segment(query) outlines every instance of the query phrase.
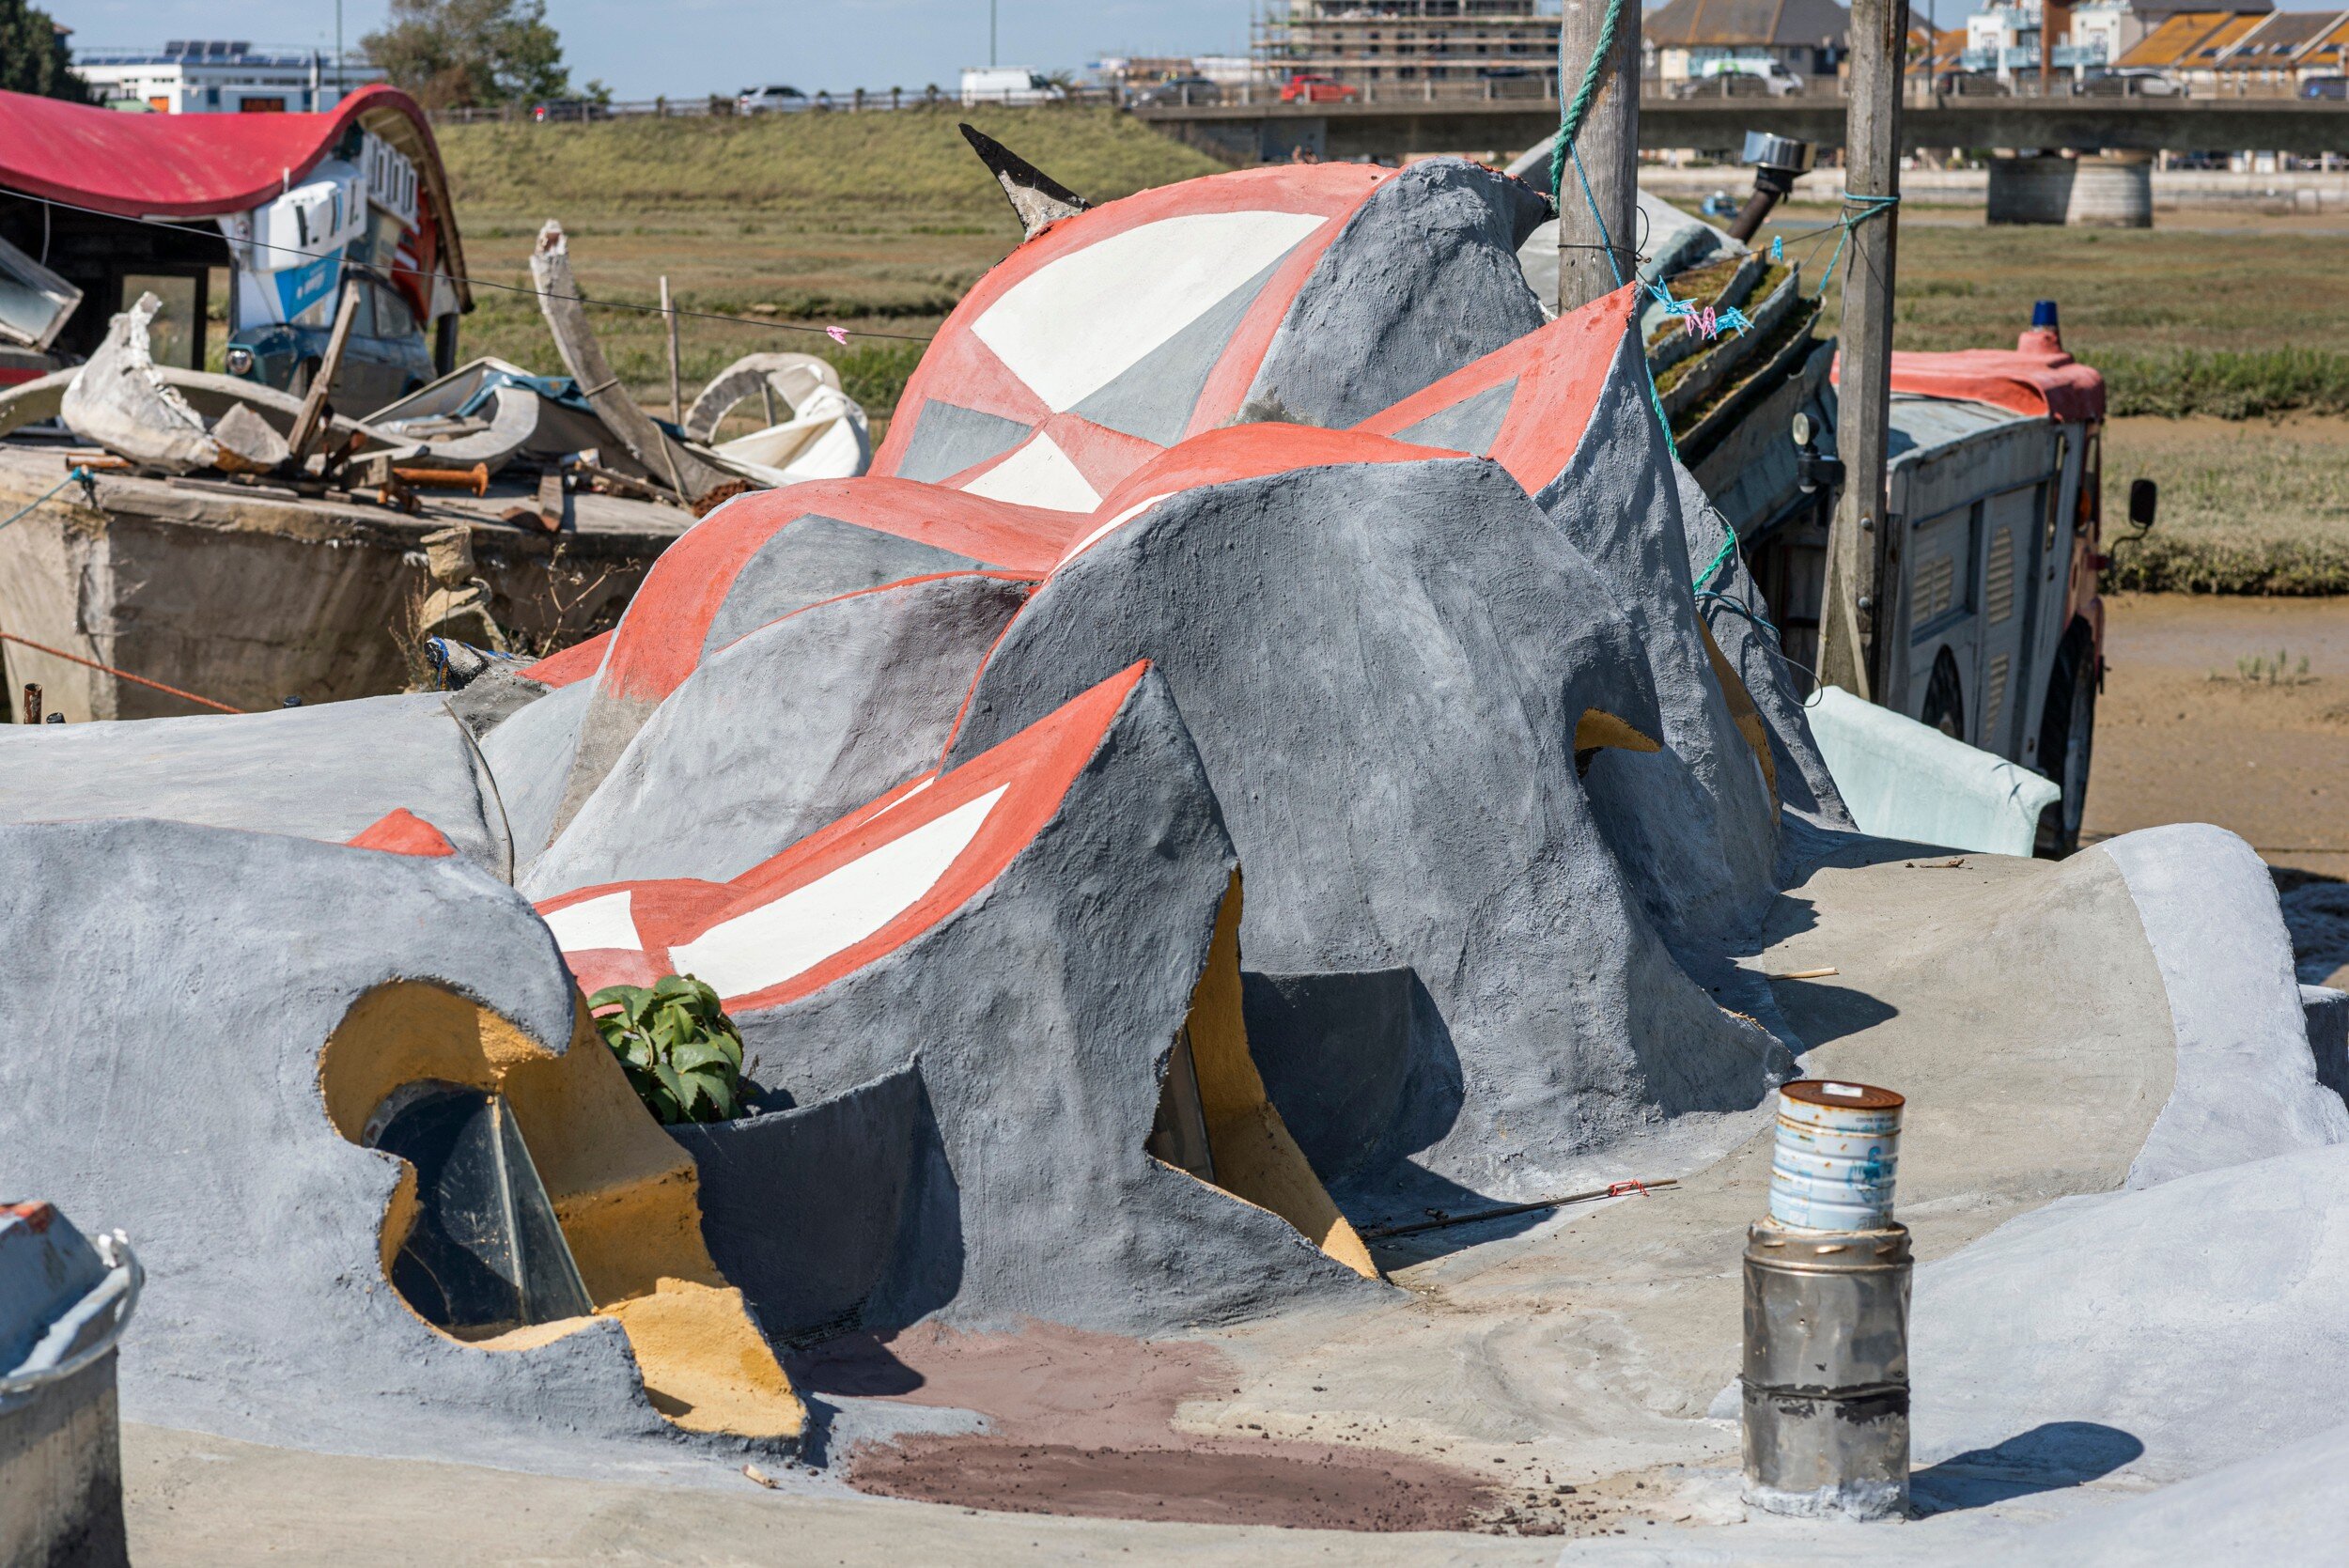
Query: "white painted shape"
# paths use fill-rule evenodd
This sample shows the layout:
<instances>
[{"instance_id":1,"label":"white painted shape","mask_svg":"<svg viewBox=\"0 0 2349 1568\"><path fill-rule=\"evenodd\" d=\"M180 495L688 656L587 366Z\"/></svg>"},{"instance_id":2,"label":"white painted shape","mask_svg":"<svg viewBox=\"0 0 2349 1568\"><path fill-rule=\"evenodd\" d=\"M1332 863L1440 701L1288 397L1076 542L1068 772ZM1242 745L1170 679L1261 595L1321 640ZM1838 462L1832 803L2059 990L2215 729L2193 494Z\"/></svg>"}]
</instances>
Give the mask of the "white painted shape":
<instances>
[{"instance_id":1,"label":"white painted shape","mask_svg":"<svg viewBox=\"0 0 2349 1568\"><path fill-rule=\"evenodd\" d=\"M909 787L904 794L873 815L876 819L900 808L928 789L940 776L936 771L923 776Z\"/></svg>"},{"instance_id":2,"label":"white painted shape","mask_svg":"<svg viewBox=\"0 0 2349 1568\"><path fill-rule=\"evenodd\" d=\"M972 332L1054 411L1066 411L1130 368L1329 220L1315 214L1255 210L1184 215L1140 225L1053 260L1009 289L972 324Z\"/></svg>"},{"instance_id":3,"label":"white painted shape","mask_svg":"<svg viewBox=\"0 0 2349 1568\"><path fill-rule=\"evenodd\" d=\"M1106 536L1163 500L1172 492L1159 492L1128 506L1111 519L1097 526L1066 551L1059 564L1064 564L1081 553Z\"/></svg>"},{"instance_id":4,"label":"white painted shape","mask_svg":"<svg viewBox=\"0 0 2349 1568\"><path fill-rule=\"evenodd\" d=\"M1053 510L1088 513L1097 506L1101 499L1064 450L1040 431L993 467L962 488L968 493Z\"/></svg>"},{"instance_id":5,"label":"white painted shape","mask_svg":"<svg viewBox=\"0 0 2349 1568\"><path fill-rule=\"evenodd\" d=\"M642 950L643 942L632 919L632 891L623 891L588 899L542 916L563 952L571 953L600 949Z\"/></svg>"},{"instance_id":6,"label":"white painted shape","mask_svg":"<svg viewBox=\"0 0 2349 1568\"><path fill-rule=\"evenodd\" d=\"M692 974L730 999L781 984L875 934L925 896L972 842L1008 786L1000 786L760 907L715 925L692 941L669 950L674 971Z\"/></svg>"}]
</instances>

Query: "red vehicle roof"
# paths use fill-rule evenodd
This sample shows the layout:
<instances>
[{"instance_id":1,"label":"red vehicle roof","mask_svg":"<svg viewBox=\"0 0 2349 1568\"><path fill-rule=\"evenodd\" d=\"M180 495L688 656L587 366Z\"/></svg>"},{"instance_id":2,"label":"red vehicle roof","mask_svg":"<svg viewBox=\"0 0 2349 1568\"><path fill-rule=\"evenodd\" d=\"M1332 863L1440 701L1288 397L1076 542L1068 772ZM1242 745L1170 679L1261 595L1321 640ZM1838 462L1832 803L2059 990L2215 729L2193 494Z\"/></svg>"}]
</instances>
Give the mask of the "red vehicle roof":
<instances>
[{"instance_id":1,"label":"red vehicle roof","mask_svg":"<svg viewBox=\"0 0 2349 1568\"><path fill-rule=\"evenodd\" d=\"M439 233L443 269L457 277L461 297L463 270L443 163L425 114L412 99L395 88L374 84L349 96L332 112L318 114L131 114L0 91L0 187L125 217L206 218L249 210L274 198L324 160L354 121L381 137L416 163L423 197Z\"/></svg>"},{"instance_id":2,"label":"red vehicle roof","mask_svg":"<svg viewBox=\"0 0 2349 1568\"><path fill-rule=\"evenodd\" d=\"M1940 352L1895 352L1891 355L1890 388L1894 392L1983 402L2030 416L2046 416L2060 422L2101 421L2106 415L2106 389L2100 372L2073 359L2051 333L2035 330L2024 332L2015 350L1981 349ZM1840 354L1835 374L1840 381Z\"/></svg>"}]
</instances>

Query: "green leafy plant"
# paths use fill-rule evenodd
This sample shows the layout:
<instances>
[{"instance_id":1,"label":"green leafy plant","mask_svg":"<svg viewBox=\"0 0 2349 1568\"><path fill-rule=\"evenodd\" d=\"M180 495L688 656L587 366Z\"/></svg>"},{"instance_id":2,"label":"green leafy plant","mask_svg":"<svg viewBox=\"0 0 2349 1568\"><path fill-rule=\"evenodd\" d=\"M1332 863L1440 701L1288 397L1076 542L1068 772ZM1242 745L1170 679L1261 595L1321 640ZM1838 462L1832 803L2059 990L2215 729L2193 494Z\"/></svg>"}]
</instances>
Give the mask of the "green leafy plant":
<instances>
[{"instance_id":1,"label":"green leafy plant","mask_svg":"<svg viewBox=\"0 0 2349 1568\"><path fill-rule=\"evenodd\" d=\"M715 989L692 976L671 974L648 987L623 986L607 986L589 997L589 1007L605 1040L646 1107L664 1125L696 1121L722 1121L739 1115L744 1108L739 1078L744 1048L738 1030L724 1013Z\"/></svg>"}]
</instances>

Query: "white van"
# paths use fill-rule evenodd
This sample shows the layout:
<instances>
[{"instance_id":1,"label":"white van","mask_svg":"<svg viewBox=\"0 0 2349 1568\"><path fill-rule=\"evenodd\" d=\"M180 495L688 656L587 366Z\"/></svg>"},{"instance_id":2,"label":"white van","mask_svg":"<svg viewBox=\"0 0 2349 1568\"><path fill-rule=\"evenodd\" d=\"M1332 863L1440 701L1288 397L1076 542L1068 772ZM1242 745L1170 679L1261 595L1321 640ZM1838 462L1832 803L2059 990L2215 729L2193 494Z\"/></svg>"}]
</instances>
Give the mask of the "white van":
<instances>
[{"instance_id":1,"label":"white van","mask_svg":"<svg viewBox=\"0 0 2349 1568\"><path fill-rule=\"evenodd\" d=\"M1699 80L1712 84L1723 77L1744 79L1758 85L1760 90L1768 96L1779 97L1798 94L1804 90L1804 80L1775 56L1750 54L1708 59L1702 65Z\"/></svg>"},{"instance_id":2,"label":"white van","mask_svg":"<svg viewBox=\"0 0 2349 1568\"><path fill-rule=\"evenodd\" d=\"M1067 95L1065 89L1034 71L1023 68L966 69L961 72L960 101L965 105L987 104L1027 105L1065 101Z\"/></svg>"}]
</instances>

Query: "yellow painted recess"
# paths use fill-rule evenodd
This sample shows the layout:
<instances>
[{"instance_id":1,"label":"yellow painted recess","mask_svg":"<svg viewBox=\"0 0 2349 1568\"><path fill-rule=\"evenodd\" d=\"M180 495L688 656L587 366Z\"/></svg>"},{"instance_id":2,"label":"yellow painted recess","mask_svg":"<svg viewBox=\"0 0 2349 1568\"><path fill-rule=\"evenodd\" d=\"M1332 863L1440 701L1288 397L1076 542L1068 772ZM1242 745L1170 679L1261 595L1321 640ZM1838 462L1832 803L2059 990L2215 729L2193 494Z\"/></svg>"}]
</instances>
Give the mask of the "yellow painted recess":
<instances>
[{"instance_id":1,"label":"yellow painted recess","mask_svg":"<svg viewBox=\"0 0 2349 1568\"><path fill-rule=\"evenodd\" d=\"M1712 672L1737 729L1756 757L1769 792L1775 814L1781 808L1775 764L1769 746L1766 728L1748 688L1723 654L1701 615L1697 621Z\"/></svg>"},{"instance_id":2,"label":"yellow painted recess","mask_svg":"<svg viewBox=\"0 0 2349 1568\"><path fill-rule=\"evenodd\" d=\"M1194 989L1187 1025L1217 1187L1283 1218L1330 1257L1366 1278L1378 1278L1366 1247L1328 1194L1268 1097L1249 1048L1241 1005L1238 931L1242 903L1240 877L1234 873L1218 916L1206 965Z\"/></svg>"},{"instance_id":3,"label":"yellow painted recess","mask_svg":"<svg viewBox=\"0 0 2349 1568\"><path fill-rule=\"evenodd\" d=\"M361 1142L367 1118L394 1089L434 1079L504 1095L540 1175L598 1315L614 1317L628 1333L649 1396L666 1417L688 1429L765 1437L797 1437L806 1414L778 1362L709 1256L701 1238L697 1168L644 1108L581 1003L567 1050L548 1052L502 1017L434 985L401 981L380 986L360 999L330 1037L319 1060L320 1087L329 1119L345 1138ZM413 1170L408 1167L387 1205L381 1244L386 1277L417 1211ZM521 1328L477 1344L494 1350L526 1349L576 1330L589 1319Z\"/></svg>"},{"instance_id":4,"label":"yellow painted recess","mask_svg":"<svg viewBox=\"0 0 2349 1568\"><path fill-rule=\"evenodd\" d=\"M1654 753L1660 750L1659 742L1646 736L1616 716L1591 706L1580 716L1576 728L1573 746L1578 752L1605 747L1613 747L1640 753Z\"/></svg>"}]
</instances>

